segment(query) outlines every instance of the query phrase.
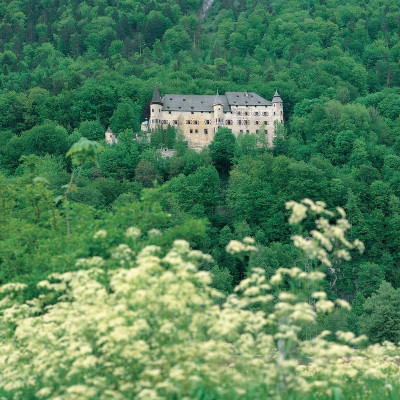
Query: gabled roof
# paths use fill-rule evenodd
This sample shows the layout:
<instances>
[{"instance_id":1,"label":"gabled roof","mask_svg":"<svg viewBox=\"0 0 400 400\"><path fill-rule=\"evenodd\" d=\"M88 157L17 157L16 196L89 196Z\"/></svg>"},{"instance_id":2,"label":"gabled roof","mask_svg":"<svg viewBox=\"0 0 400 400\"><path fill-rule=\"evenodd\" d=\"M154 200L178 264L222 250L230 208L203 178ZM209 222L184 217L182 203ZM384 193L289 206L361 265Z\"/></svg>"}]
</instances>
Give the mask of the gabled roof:
<instances>
[{"instance_id":1,"label":"gabled roof","mask_svg":"<svg viewBox=\"0 0 400 400\"><path fill-rule=\"evenodd\" d=\"M153 95L151 103L154 104L162 104L162 101L157 84L156 82L154 89Z\"/></svg>"}]
</instances>

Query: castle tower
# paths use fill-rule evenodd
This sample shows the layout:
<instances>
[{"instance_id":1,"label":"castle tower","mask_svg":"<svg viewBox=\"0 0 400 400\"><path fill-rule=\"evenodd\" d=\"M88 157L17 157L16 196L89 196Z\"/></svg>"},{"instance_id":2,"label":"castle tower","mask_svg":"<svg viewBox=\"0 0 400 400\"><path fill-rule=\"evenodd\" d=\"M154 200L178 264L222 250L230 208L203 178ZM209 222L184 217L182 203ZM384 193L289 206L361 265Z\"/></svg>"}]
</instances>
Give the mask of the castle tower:
<instances>
[{"instance_id":1,"label":"castle tower","mask_svg":"<svg viewBox=\"0 0 400 400\"><path fill-rule=\"evenodd\" d=\"M219 95L218 90L217 91L216 96L214 100L213 106L214 120L215 127L213 132L217 132L220 126L223 126L224 116L223 103Z\"/></svg>"},{"instance_id":2,"label":"castle tower","mask_svg":"<svg viewBox=\"0 0 400 400\"><path fill-rule=\"evenodd\" d=\"M283 123L283 102L279 94L276 89L276 91L272 99L273 111L275 116L280 117L275 119L279 122Z\"/></svg>"},{"instance_id":3,"label":"castle tower","mask_svg":"<svg viewBox=\"0 0 400 400\"><path fill-rule=\"evenodd\" d=\"M283 102L279 94L276 90L272 100L273 116L274 129L272 130L268 130L268 133L267 138L269 147L273 147L274 137L275 139L276 134L275 129L276 131L276 127L275 122L284 124L283 123Z\"/></svg>"},{"instance_id":4,"label":"castle tower","mask_svg":"<svg viewBox=\"0 0 400 400\"><path fill-rule=\"evenodd\" d=\"M151 101L150 126L150 130L153 131L157 128L157 126L161 124L161 113L163 105L163 104L159 91L158 87L156 82L154 89L153 96Z\"/></svg>"}]
</instances>

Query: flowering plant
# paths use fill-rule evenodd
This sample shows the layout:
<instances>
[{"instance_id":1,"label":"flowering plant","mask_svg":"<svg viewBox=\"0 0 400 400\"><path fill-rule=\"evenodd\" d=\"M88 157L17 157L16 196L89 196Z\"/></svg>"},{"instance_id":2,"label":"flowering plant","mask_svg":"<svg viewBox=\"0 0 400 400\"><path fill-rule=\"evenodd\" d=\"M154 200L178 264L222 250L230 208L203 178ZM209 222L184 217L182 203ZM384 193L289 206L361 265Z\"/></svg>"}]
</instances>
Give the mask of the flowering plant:
<instances>
[{"instance_id":1,"label":"flowering plant","mask_svg":"<svg viewBox=\"0 0 400 400\"><path fill-rule=\"evenodd\" d=\"M386 394L398 387L400 354L397 345L389 343L364 347L365 337L355 337L352 333L338 332L336 342L327 340L328 331L308 340L301 339L300 331L307 325L315 323L317 314L329 312L336 307L350 307L345 301L330 302L318 287L325 274L318 271L305 272L296 267L279 269L268 282L262 269L257 268L219 305L222 294L211 287L211 274L197 269L199 261L211 257L198 251L193 251L185 240L176 240L164 257L158 246L147 246L137 254L126 244L117 245L109 262L118 264L118 268L106 269L102 258L97 256L76 261L87 268L79 271L51 275L38 285L41 294L32 300L19 302L19 293L25 289L22 284L8 284L1 287L0 393L4 398L75 399L171 399L208 398L221 399L250 398L339 398L340 393L350 396L364 392L366 385L375 385L376 394ZM322 247L328 254L340 240L334 257L347 257L343 251L357 246L343 239L346 230L345 217L340 211L342 221L332 226L329 221L318 223L321 230L313 234L313 254L319 255ZM231 253L255 250L252 239L246 238L242 241L227 245ZM301 209L302 214L315 211L315 204L304 200L300 206L292 202L288 206L291 210ZM312 294L315 304L300 294L306 284L313 288ZM138 229L128 228L127 235L133 242L142 234ZM96 233L94 240L107 237L106 232ZM325 206L320 203L317 212L325 213ZM303 241L294 239L300 247ZM326 264L324 255L319 261Z\"/></svg>"}]
</instances>

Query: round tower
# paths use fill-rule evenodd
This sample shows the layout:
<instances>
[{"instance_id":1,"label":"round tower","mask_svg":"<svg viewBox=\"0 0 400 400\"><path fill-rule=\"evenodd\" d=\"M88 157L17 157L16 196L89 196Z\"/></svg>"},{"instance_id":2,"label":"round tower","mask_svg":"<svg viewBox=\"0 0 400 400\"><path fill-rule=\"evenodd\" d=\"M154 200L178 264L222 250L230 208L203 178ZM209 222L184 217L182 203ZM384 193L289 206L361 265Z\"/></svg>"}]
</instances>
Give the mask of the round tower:
<instances>
[{"instance_id":1,"label":"round tower","mask_svg":"<svg viewBox=\"0 0 400 400\"><path fill-rule=\"evenodd\" d=\"M220 126L223 126L224 116L223 103L219 95L218 90L213 104L214 122L214 133L215 131L216 133Z\"/></svg>"},{"instance_id":2,"label":"round tower","mask_svg":"<svg viewBox=\"0 0 400 400\"><path fill-rule=\"evenodd\" d=\"M276 90L274 95L272 101L273 110L275 118L274 119L281 123L283 123L283 102L279 94Z\"/></svg>"},{"instance_id":3,"label":"round tower","mask_svg":"<svg viewBox=\"0 0 400 400\"><path fill-rule=\"evenodd\" d=\"M153 131L158 128L156 127L160 125L161 125L161 115L163 104L159 91L157 84L155 84L155 86L152 99L150 105L150 130Z\"/></svg>"}]
</instances>

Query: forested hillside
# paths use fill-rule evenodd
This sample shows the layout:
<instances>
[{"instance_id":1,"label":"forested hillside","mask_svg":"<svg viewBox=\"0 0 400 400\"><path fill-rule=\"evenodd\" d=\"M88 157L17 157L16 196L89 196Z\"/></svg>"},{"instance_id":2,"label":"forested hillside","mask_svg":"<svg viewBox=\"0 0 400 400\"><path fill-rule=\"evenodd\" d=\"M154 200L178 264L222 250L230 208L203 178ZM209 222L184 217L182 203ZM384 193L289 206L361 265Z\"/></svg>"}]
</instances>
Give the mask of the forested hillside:
<instances>
[{"instance_id":1,"label":"forested hillside","mask_svg":"<svg viewBox=\"0 0 400 400\"><path fill-rule=\"evenodd\" d=\"M332 334L328 340L340 341L341 330L368 335L369 343L400 342L400 4L390 0L371 1L313 0L296 1L238 0L216 0L204 16L200 14L204 3L198 0L22 0L0 2L0 284L22 282L28 286L23 294L13 294L13 300L45 307L73 294L61 295L66 286L58 294L41 297L48 284L36 285L50 274L81 271L60 281L98 280L111 293L113 271L141 264L134 257L154 245L159 249L157 264L173 262L169 252L176 239L185 239L192 248L213 256L200 258L195 264L202 271L209 271L212 282L195 280L206 303L224 304L224 299L211 300L212 287L227 296L257 266L267 280L280 275L279 268L321 269L326 275L315 290L326 291L329 301L348 301L353 309L335 307L311 317L307 329L299 328L298 337L325 340L318 335L325 330L339 333L339 339ZM155 132L147 143L139 125L147 116L155 82L164 93L209 94L250 90L270 100L276 88L284 101L285 123L279 127L272 150L266 146L262 133L233 136L227 128L220 129L210 146L198 153L188 148L179 131ZM362 240L366 251L335 259L323 268L312 253L292 244L292 234L312 235L313 218L306 218L302 226L287 223L290 213L285 204L306 198L325 202L327 209L343 208L352 227L346 232L349 241ZM246 242L251 237L257 250L226 254L226 246L234 239ZM25 314L23 305L15 318L3 311L4 337L11 338L18 319ZM107 126L119 134L119 143L109 146L103 140ZM164 159L158 150L161 146L174 147L175 155ZM151 274L147 270L142 289L151 292ZM261 398L272 394L257 386L253 393ZM194 397L182 385L180 394L173 398ZM90 267L98 267L96 278L84 275ZM367 398L357 392L346 392L346 398ZM13 396L20 389L10 386L3 396ZM20 398L41 389L29 387ZM240 398L240 390L235 395L224 392L225 398ZM338 245L337 238L330 238L333 252ZM178 262L187 267L184 250ZM209 324L222 317L211 313ZM183 281L189 276L173 270ZM218 390L210 398L224 398ZM284 384L279 373L277 387ZM262 310L272 313L272 304ZM110 309L116 300L108 298ZM12 382L11 375L0 379ZM2 305L9 307L7 295ZM230 364L233 353L223 363ZM9 289L0 289L3 297ZM238 324L231 331L241 331Z\"/></svg>"}]
</instances>

